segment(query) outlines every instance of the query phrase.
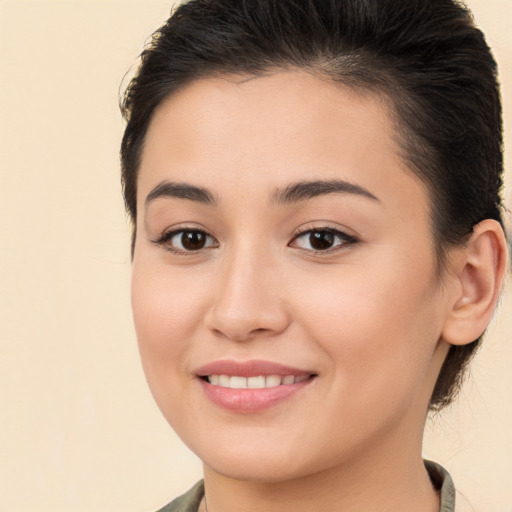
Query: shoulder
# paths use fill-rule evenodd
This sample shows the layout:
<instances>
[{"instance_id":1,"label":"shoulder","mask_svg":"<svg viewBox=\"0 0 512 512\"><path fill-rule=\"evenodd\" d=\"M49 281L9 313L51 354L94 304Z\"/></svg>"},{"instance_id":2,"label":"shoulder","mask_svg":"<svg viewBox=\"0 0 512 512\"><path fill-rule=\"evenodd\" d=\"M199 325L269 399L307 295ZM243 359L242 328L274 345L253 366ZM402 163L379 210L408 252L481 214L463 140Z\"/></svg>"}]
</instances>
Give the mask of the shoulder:
<instances>
[{"instance_id":1,"label":"shoulder","mask_svg":"<svg viewBox=\"0 0 512 512\"><path fill-rule=\"evenodd\" d=\"M171 502L159 510L158 512L197 512L200 503L204 495L204 482L201 480L186 493L176 498Z\"/></svg>"}]
</instances>

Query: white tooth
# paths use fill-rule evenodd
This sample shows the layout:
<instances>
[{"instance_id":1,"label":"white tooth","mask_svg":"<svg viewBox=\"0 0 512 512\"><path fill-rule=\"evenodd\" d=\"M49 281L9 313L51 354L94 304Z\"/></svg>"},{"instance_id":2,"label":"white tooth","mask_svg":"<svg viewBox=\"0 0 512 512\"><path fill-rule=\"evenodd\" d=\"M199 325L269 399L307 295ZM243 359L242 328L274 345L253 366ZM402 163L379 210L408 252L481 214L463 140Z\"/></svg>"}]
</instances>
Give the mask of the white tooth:
<instances>
[{"instance_id":1,"label":"white tooth","mask_svg":"<svg viewBox=\"0 0 512 512\"><path fill-rule=\"evenodd\" d=\"M218 385L219 383L219 375L212 375L210 376L209 377L209 382L213 385Z\"/></svg>"},{"instance_id":2,"label":"white tooth","mask_svg":"<svg viewBox=\"0 0 512 512\"><path fill-rule=\"evenodd\" d=\"M254 377L249 377L247 380L247 384L248 388L254 389L259 388L264 388L265 386L265 377L263 376L256 376Z\"/></svg>"},{"instance_id":3,"label":"white tooth","mask_svg":"<svg viewBox=\"0 0 512 512\"><path fill-rule=\"evenodd\" d=\"M230 377L226 375L220 375L218 385L222 387L230 387Z\"/></svg>"},{"instance_id":4,"label":"white tooth","mask_svg":"<svg viewBox=\"0 0 512 512\"><path fill-rule=\"evenodd\" d=\"M295 377L292 375L287 375L289 376L285 376L282 381L282 384L286 385L289 384L293 384L295 381Z\"/></svg>"},{"instance_id":5,"label":"white tooth","mask_svg":"<svg viewBox=\"0 0 512 512\"><path fill-rule=\"evenodd\" d=\"M281 383L281 377L277 375L270 375L266 377L266 387L275 387L280 385Z\"/></svg>"},{"instance_id":6,"label":"white tooth","mask_svg":"<svg viewBox=\"0 0 512 512\"><path fill-rule=\"evenodd\" d=\"M247 388L247 379L246 377L238 376L231 376L230 381L230 387L234 389L238 389Z\"/></svg>"},{"instance_id":7,"label":"white tooth","mask_svg":"<svg viewBox=\"0 0 512 512\"><path fill-rule=\"evenodd\" d=\"M308 375L305 375L301 376L295 377L294 382L297 383L302 382L308 379L309 377Z\"/></svg>"}]
</instances>

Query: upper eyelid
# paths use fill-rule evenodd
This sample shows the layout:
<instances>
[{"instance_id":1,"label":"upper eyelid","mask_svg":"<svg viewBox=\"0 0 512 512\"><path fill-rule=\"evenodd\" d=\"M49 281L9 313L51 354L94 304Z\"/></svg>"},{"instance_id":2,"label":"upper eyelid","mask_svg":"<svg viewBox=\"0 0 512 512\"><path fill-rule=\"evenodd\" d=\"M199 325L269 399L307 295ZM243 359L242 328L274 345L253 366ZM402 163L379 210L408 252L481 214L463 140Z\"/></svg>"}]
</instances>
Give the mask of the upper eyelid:
<instances>
[{"instance_id":1,"label":"upper eyelid","mask_svg":"<svg viewBox=\"0 0 512 512\"><path fill-rule=\"evenodd\" d=\"M300 249L307 252L311 252L320 254L328 254L339 250L346 246L360 242L359 238L339 229L325 226L326 227L310 227L300 231L296 232L292 239L288 245L293 247L293 242L305 235L315 232L330 232L342 239L343 243L337 245L331 248L323 250L315 250L298 247Z\"/></svg>"},{"instance_id":2,"label":"upper eyelid","mask_svg":"<svg viewBox=\"0 0 512 512\"><path fill-rule=\"evenodd\" d=\"M330 226L310 226L306 227L302 227L297 229L291 238L294 239L305 234L316 232L329 232L340 235L340 236L351 239L356 240L359 238L357 235L347 232L348 230L341 228L337 228Z\"/></svg>"},{"instance_id":3,"label":"upper eyelid","mask_svg":"<svg viewBox=\"0 0 512 512\"><path fill-rule=\"evenodd\" d=\"M208 235L213 237L210 231L206 228L200 225L193 223L187 224L189 223L178 223L169 227L163 228L165 229L160 230L160 236L165 236L173 233L177 233L185 231L190 231L203 232Z\"/></svg>"}]
</instances>

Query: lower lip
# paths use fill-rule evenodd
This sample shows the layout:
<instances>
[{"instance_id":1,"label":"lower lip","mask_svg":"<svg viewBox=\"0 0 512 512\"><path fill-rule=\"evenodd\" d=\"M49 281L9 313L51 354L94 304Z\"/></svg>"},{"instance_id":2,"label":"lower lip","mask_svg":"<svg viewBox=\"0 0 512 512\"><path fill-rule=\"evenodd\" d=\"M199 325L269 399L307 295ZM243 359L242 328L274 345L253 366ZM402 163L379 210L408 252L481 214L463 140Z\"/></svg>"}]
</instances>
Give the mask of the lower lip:
<instances>
[{"instance_id":1,"label":"lower lip","mask_svg":"<svg viewBox=\"0 0 512 512\"><path fill-rule=\"evenodd\" d=\"M277 386L269 388L245 389L235 389L213 385L203 379L199 379L202 388L208 398L215 404L226 409L242 413L255 413L266 410L283 402L292 397L302 389L312 383L315 378L311 377L308 379L298 383Z\"/></svg>"}]
</instances>

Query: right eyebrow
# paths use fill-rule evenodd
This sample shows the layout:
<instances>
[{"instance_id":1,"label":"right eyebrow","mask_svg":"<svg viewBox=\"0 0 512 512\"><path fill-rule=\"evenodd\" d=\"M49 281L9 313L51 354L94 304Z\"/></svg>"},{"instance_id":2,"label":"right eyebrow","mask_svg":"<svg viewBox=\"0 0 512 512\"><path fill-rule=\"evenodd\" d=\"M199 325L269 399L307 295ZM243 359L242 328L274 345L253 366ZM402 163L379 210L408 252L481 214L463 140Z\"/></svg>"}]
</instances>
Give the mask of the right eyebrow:
<instances>
[{"instance_id":1,"label":"right eyebrow","mask_svg":"<svg viewBox=\"0 0 512 512\"><path fill-rule=\"evenodd\" d=\"M162 181L150 191L145 200L145 207L147 208L151 202L159 198L163 197L185 199L209 205L215 205L216 201L212 193L207 189L186 183L182 182L178 182Z\"/></svg>"}]
</instances>

